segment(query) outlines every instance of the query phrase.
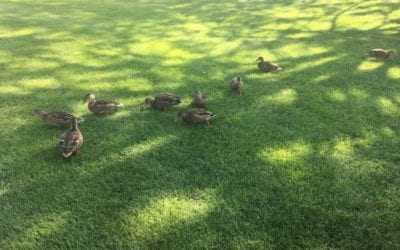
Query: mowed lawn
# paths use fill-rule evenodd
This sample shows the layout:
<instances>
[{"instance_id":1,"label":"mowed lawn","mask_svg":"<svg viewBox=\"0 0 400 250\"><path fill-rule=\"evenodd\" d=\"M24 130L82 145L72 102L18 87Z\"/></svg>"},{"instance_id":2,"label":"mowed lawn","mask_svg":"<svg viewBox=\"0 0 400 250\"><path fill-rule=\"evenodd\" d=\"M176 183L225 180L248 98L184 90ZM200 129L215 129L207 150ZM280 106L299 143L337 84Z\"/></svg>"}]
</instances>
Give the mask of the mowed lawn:
<instances>
[{"instance_id":1,"label":"mowed lawn","mask_svg":"<svg viewBox=\"0 0 400 250\"><path fill-rule=\"evenodd\" d=\"M291 248L334 249L394 249L400 247L400 5L397 0L389 1L337 0L333 1L289 0L191 1L103 0L99 1L67 0L6 0L0 2L0 249L108 248L159 249L204 248L227 249L287 249ZM85 139L81 153L65 161L56 147L63 130L47 126L30 113L37 108L68 111L85 119L80 127ZM188 125L175 121L176 113L190 107L191 95L197 88L209 96L209 109L218 115L211 126ZM114 99L124 103L126 108L109 117L95 117L82 102L84 94L95 93L98 99ZM140 113L139 106L147 96L171 91L183 98L183 103L167 112L148 110ZM255 61L259 56L278 62L284 69L280 74L263 74L258 71ZM374 62L365 57L370 48L397 49L398 54L386 61ZM244 79L244 96L238 96L229 91L228 82L235 75Z\"/></svg>"}]
</instances>

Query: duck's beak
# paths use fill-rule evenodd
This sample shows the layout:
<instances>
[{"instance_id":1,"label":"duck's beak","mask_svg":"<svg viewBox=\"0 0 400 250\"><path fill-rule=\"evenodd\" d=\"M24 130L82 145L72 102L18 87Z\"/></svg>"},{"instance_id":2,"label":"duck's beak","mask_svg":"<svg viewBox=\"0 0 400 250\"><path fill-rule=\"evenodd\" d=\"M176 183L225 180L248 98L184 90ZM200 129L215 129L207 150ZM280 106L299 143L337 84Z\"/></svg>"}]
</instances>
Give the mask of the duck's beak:
<instances>
[{"instance_id":1,"label":"duck's beak","mask_svg":"<svg viewBox=\"0 0 400 250\"><path fill-rule=\"evenodd\" d=\"M139 107L139 109L141 112L144 111L145 107L145 105L143 102Z\"/></svg>"},{"instance_id":2,"label":"duck's beak","mask_svg":"<svg viewBox=\"0 0 400 250\"><path fill-rule=\"evenodd\" d=\"M67 152L62 152L63 157L66 158L67 158L72 155L73 152L69 152L65 153Z\"/></svg>"}]
</instances>

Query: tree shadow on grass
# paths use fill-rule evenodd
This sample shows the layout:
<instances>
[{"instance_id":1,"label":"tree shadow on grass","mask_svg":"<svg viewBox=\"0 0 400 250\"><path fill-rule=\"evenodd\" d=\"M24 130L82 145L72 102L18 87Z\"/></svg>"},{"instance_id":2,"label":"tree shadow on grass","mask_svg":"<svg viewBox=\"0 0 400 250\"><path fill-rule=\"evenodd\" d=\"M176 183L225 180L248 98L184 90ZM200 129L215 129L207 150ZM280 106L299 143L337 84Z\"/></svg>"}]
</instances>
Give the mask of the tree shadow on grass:
<instances>
[{"instance_id":1,"label":"tree shadow on grass","mask_svg":"<svg viewBox=\"0 0 400 250\"><path fill-rule=\"evenodd\" d=\"M54 57L47 38L37 39L38 34L50 35L59 31L59 26L46 23L40 16L22 18L15 22L6 17L5 25L20 29L31 23L45 31L26 36L27 52L14 52L7 39L5 49L17 59L45 57L57 66L50 69L21 69L1 73L5 83L20 82L19 92L0 95L16 104L12 111L15 118L1 122L8 128L17 123L16 127L2 132L10 146L2 149L2 177L9 188L1 196L2 243L6 247L84 247L179 248L185 245L201 248L270 248L311 247L381 248L398 245L398 220L396 214L399 173L398 168L398 95L397 80L387 76L388 70L396 65L397 58L366 70L361 66L365 58L360 56L381 37L387 37L388 47L396 40L379 29L368 31L369 36L358 30L307 31L309 35L299 39L287 37L303 32L302 29L274 29L274 40L257 41L255 37L246 37L258 26L259 14L243 21L241 15L235 15L235 5L209 12L217 5L202 2L179 5L178 11L197 17L197 32L188 28L174 36L173 30L192 23L173 16L175 12L161 11L164 7L156 5L155 14L137 27L154 27L141 33L154 48L155 53L130 48L142 38L109 28L125 22L128 27L150 12L145 5L141 6L143 13L131 19L130 12L123 3L115 11L122 11L121 16L109 24L97 22L106 20L106 10L116 6L108 3L91 12L86 5L70 15L88 15L80 28L68 27L63 31L74 37L87 33L94 36L88 48L83 47L85 60L75 62L66 56ZM144 97L168 90L183 96L188 102L192 91L199 88L208 93L211 100L210 109L219 115L211 127L187 126L173 121L177 111L188 107L187 102L167 113L152 111L140 112L135 108ZM57 153L56 142L62 130L46 128L36 121L25 118L35 105L72 110L86 119L81 127L86 139L81 155L66 161ZM100 96L127 102L127 108L109 117L94 117L80 101L89 89ZM261 53L267 53L288 69L278 75L260 74L237 57L254 60ZM245 95L241 97L231 94L226 84L235 74L245 77ZM56 88L30 88L24 79L44 79L50 74L60 85ZM219 53L211 48L219 43L218 32L232 29L233 33L220 41L231 48ZM216 12L233 23L210 28L200 22L213 21ZM296 46L300 49L319 48L306 54L283 54L286 46ZM65 17L64 10L73 8L63 5L50 7L54 14ZM50 6L46 4L33 4L38 12L44 14ZM187 38L198 33L207 38L204 42ZM276 18L274 24L286 24L294 19ZM247 7L246 11L265 7L261 2ZM176 57L167 54L170 48L180 48ZM110 56L102 53L113 47L120 48ZM330 8L331 16L344 7ZM195 5L205 5L205 9L195 10ZM26 5L15 7L24 13ZM260 28L260 35L267 30ZM248 38L236 42L241 37Z\"/></svg>"}]
</instances>

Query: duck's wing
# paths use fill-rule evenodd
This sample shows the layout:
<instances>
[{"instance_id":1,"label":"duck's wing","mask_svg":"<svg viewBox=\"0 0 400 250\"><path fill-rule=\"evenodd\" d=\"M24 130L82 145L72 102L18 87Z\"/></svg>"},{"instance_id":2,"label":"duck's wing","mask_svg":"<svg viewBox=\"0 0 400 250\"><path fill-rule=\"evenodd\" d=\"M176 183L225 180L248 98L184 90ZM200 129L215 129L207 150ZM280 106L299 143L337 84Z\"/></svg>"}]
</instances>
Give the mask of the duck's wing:
<instances>
[{"instance_id":1,"label":"duck's wing","mask_svg":"<svg viewBox=\"0 0 400 250\"><path fill-rule=\"evenodd\" d=\"M178 97L174 94L172 93L162 93L157 96L163 96L175 98L180 98Z\"/></svg>"},{"instance_id":2,"label":"duck's wing","mask_svg":"<svg viewBox=\"0 0 400 250\"><path fill-rule=\"evenodd\" d=\"M214 116L215 114L210 111L206 110L202 108L195 108L197 109L192 109L188 111L189 113L189 114L201 116L207 115L208 116Z\"/></svg>"},{"instance_id":3,"label":"duck's wing","mask_svg":"<svg viewBox=\"0 0 400 250\"><path fill-rule=\"evenodd\" d=\"M96 100L96 105L101 106L116 106L120 104L119 102L111 100L98 100L97 102Z\"/></svg>"},{"instance_id":4,"label":"duck's wing","mask_svg":"<svg viewBox=\"0 0 400 250\"><path fill-rule=\"evenodd\" d=\"M48 112L45 117L49 120L50 120L57 123L66 123L68 124L74 116L71 114L67 112L61 111L51 111L53 112Z\"/></svg>"},{"instance_id":5,"label":"duck's wing","mask_svg":"<svg viewBox=\"0 0 400 250\"><path fill-rule=\"evenodd\" d=\"M169 93L163 93L155 97L155 101L158 102L164 103L175 104L181 103L181 102L180 98L173 94Z\"/></svg>"},{"instance_id":6,"label":"duck's wing","mask_svg":"<svg viewBox=\"0 0 400 250\"><path fill-rule=\"evenodd\" d=\"M264 62L259 62L258 64L258 68L262 71L267 72L271 70L270 66L270 62L266 61L262 61Z\"/></svg>"},{"instance_id":7,"label":"duck's wing","mask_svg":"<svg viewBox=\"0 0 400 250\"><path fill-rule=\"evenodd\" d=\"M122 107L123 106L122 103L116 101L110 100L99 100L95 102L95 105L100 108L100 107L103 108L107 109L108 108Z\"/></svg>"},{"instance_id":8,"label":"duck's wing","mask_svg":"<svg viewBox=\"0 0 400 250\"><path fill-rule=\"evenodd\" d=\"M213 118L216 115L210 111L200 108L196 109L194 109L187 111L189 112L190 120L195 123L207 122Z\"/></svg>"}]
</instances>

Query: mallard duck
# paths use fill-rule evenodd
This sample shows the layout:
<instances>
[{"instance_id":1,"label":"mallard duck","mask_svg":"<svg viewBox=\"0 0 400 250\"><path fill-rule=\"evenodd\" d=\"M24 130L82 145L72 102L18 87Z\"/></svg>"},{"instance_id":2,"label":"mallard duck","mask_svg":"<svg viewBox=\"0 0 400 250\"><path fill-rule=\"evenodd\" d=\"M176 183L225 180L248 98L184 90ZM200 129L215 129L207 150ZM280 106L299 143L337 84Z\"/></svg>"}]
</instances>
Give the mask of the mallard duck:
<instances>
[{"instance_id":1,"label":"mallard duck","mask_svg":"<svg viewBox=\"0 0 400 250\"><path fill-rule=\"evenodd\" d=\"M208 125L210 125L210 120L214 118L216 115L213 113L202 108L194 108L196 109L191 109L187 111L181 111L177 113L177 117L183 119L181 120L187 123L205 123Z\"/></svg>"},{"instance_id":2,"label":"mallard duck","mask_svg":"<svg viewBox=\"0 0 400 250\"><path fill-rule=\"evenodd\" d=\"M41 109L37 109L32 112L32 115L40 117L44 123L58 127L63 127L71 125L71 121L74 116L71 114L67 112L61 111L53 111L47 112ZM85 121L82 118L78 117L77 118L78 123Z\"/></svg>"},{"instance_id":3,"label":"mallard duck","mask_svg":"<svg viewBox=\"0 0 400 250\"><path fill-rule=\"evenodd\" d=\"M140 107L141 111L145 110L145 106L150 105L152 108L164 111L167 111L169 107L180 104L181 102L180 97L178 97L174 94L170 93L162 93L154 97L147 97L144 102Z\"/></svg>"},{"instance_id":4,"label":"mallard duck","mask_svg":"<svg viewBox=\"0 0 400 250\"><path fill-rule=\"evenodd\" d=\"M377 48L379 49L373 49L368 52L368 55L377 59L386 59L390 57L390 56L395 54L395 51L391 50L387 50L381 49Z\"/></svg>"},{"instance_id":5,"label":"mallard duck","mask_svg":"<svg viewBox=\"0 0 400 250\"><path fill-rule=\"evenodd\" d=\"M199 91L196 91L193 95L192 105L196 107L205 107L208 101L207 96L201 93L203 92Z\"/></svg>"},{"instance_id":6,"label":"mallard duck","mask_svg":"<svg viewBox=\"0 0 400 250\"><path fill-rule=\"evenodd\" d=\"M277 64L273 62L269 61L264 61L264 58L262 57L260 57L255 61L259 63L257 65L259 69L259 70L263 72L277 72L282 70L282 67L281 67Z\"/></svg>"},{"instance_id":7,"label":"mallard duck","mask_svg":"<svg viewBox=\"0 0 400 250\"><path fill-rule=\"evenodd\" d=\"M90 93L86 95L84 99L84 103L88 102L88 107L90 111L97 115L104 115L109 114L115 111L119 108L124 106L123 104L116 101L110 100L97 100L96 102L95 95L91 93Z\"/></svg>"},{"instance_id":8,"label":"mallard duck","mask_svg":"<svg viewBox=\"0 0 400 250\"><path fill-rule=\"evenodd\" d=\"M62 135L60 139L59 148L65 158L67 158L73 154L74 153L79 152L79 150L83 142L83 136L81 132L78 127L78 121L76 117L73 117L71 121L71 128Z\"/></svg>"},{"instance_id":9,"label":"mallard duck","mask_svg":"<svg viewBox=\"0 0 400 250\"><path fill-rule=\"evenodd\" d=\"M230 87L232 91L234 91L240 95L242 95L243 82L241 78L242 77L235 77L231 79L230 83Z\"/></svg>"}]
</instances>

